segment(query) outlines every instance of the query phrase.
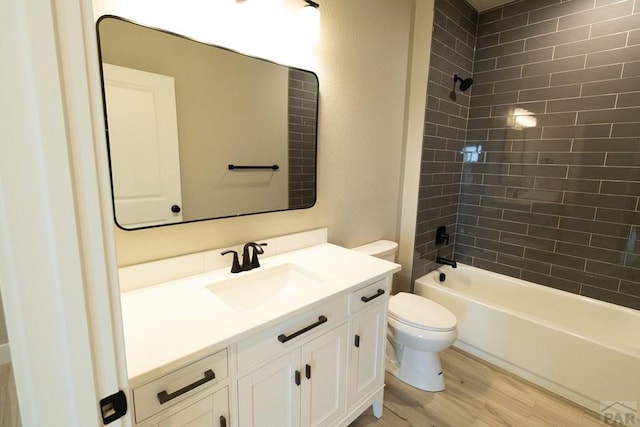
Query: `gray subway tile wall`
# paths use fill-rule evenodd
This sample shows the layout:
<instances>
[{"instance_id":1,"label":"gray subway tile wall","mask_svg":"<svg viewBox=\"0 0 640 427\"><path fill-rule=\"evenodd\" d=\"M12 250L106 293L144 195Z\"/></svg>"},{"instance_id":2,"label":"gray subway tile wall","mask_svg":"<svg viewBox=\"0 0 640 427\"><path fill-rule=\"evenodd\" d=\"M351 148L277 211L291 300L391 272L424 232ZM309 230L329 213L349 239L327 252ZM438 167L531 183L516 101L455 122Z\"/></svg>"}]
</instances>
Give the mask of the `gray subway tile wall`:
<instances>
[{"instance_id":1,"label":"gray subway tile wall","mask_svg":"<svg viewBox=\"0 0 640 427\"><path fill-rule=\"evenodd\" d=\"M422 161L418 202L418 219L416 228L413 276L418 277L436 268L435 260L436 256L451 257L453 252L458 209L462 168L462 154L467 132L467 118L469 114L470 91L460 92L458 82L454 101L451 96L454 85L453 75L457 75L464 79L472 75L475 40L477 29L477 12L463 0L435 0L434 23L428 87L428 92L423 143ZM441 225L446 225L450 236L449 244L436 248L434 239L436 228Z\"/></svg>"},{"instance_id":2,"label":"gray subway tile wall","mask_svg":"<svg viewBox=\"0 0 640 427\"><path fill-rule=\"evenodd\" d=\"M456 221L454 252L458 261L541 284L640 310L640 74L640 0L605 1L583 0L518 1L479 14L471 96L459 97L457 103L468 110L466 129L457 129L459 135L465 135L465 145L455 158L462 163L459 194L450 186L450 201L458 200L457 216L443 217L437 211L419 212L420 234L416 236L416 258L414 279L435 268L434 227ZM454 0L436 1L436 14L450 13L436 22L456 21L469 7ZM434 186L435 165L423 160L421 196L428 199L439 192ZM441 107L432 101L425 114L426 123L443 122ZM429 78L431 90L434 67L438 78L448 77L442 61L432 62ZM425 133L424 151L450 149L453 145L435 147L430 133ZM523 122L515 122L515 109L525 116ZM450 246L441 249L446 256L452 254Z\"/></svg>"}]
</instances>

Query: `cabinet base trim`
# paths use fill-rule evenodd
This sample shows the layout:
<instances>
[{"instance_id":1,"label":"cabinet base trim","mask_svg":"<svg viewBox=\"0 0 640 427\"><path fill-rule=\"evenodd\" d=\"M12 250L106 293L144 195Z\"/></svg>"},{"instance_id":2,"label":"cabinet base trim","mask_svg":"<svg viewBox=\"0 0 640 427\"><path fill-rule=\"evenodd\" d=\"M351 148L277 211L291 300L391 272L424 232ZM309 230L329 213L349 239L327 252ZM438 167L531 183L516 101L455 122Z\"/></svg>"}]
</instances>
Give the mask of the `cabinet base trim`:
<instances>
[{"instance_id":1,"label":"cabinet base trim","mask_svg":"<svg viewBox=\"0 0 640 427\"><path fill-rule=\"evenodd\" d=\"M379 408L379 415L376 410L374 415L379 419L382 415L383 409L384 388L384 384L368 396L360 401L360 402L352 406L347 414L337 422L330 427L342 427L347 426L357 418L370 406L376 404Z\"/></svg>"}]
</instances>

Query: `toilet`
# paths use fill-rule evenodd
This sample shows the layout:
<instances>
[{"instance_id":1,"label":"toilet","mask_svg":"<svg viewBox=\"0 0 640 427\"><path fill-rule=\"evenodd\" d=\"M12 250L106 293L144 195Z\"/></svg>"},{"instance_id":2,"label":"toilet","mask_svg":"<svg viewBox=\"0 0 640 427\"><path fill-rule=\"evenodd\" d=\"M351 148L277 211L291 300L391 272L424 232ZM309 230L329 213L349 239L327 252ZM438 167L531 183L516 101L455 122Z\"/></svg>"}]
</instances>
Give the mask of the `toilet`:
<instances>
[{"instance_id":1,"label":"toilet","mask_svg":"<svg viewBox=\"0 0 640 427\"><path fill-rule=\"evenodd\" d=\"M400 292L389 299L386 363L386 370L404 382L418 389L433 392L445 390L445 383L439 356L439 352L449 347L457 337L457 319L450 311L435 302L411 293ZM398 243L382 240L354 248L354 250L394 262Z\"/></svg>"},{"instance_id":2,"label":"toilet","mask_svg":"<svg viewBox=\"0 0 640 427\"><path fill-rule=\"evenodd\" d=\"M443 374L439 356L439 352L449 348L457 337L457 319L450 311L435 302L414 294L400 292L389 299L388 328L388 342L386 367L387 371L406 383L419 389L434 392L444 390L445 386Z\"/></svg>"}]
</instances>

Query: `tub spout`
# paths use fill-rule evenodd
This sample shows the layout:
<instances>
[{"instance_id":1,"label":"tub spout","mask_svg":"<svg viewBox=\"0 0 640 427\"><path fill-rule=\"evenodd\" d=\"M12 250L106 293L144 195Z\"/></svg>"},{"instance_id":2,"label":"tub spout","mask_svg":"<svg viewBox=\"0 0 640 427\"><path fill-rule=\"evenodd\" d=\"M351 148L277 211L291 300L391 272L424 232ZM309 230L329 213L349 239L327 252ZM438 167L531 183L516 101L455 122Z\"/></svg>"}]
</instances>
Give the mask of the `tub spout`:
<instances>
[{"instance_id":1,"label":"tub spout","mask_svg":"<svg viewBox=\"0 0 640 427\"><path fill-rule=\"evenodd\" d=\"M457 264L455 260L451 260L441 257L438 256L436 259L436 263L438 263L448 265L452 267L453 268L457 268Z\"/></svg>"}]
</instances>

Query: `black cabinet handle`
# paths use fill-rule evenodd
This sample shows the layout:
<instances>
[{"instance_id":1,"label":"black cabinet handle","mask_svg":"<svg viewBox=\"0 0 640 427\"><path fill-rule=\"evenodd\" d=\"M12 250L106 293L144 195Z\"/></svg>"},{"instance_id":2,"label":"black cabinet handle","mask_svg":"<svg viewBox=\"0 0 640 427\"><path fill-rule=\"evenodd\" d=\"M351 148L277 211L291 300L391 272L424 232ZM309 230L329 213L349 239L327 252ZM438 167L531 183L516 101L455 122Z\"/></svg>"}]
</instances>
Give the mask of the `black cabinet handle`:
<instances>
[{"instance_id":1,"label":"black cabinet handle","mask_svg":"<svg viewBox=\"0 0 640 427\"><path fill-rule=\"evenodd\" d=\"M297 331L290 335L281 334L277 337L279 342L284 343L305 333L327 322L328 320L326 316L322 315L318 317L318 321L304 328Z\"/></svg>"},{"instance_id":2,"label":"black cabinet handle","mask_svg":"<svg viewBox=\"0 0 640 427\"><path fill-rule=\"evenodd\" d=\"M354 343L355 347L358 348L360 347L360 336L356 334L355 336Z\"/></svg>"},{"instance_id":3,"label":"black cabinet handle","mask_svg":"<svg viewBox=\"0 0 640 427\"><path fill-rule=\"evenodd\" d=\"M175 205L175 204L171 206L171 212L175 213L179 213L181 211L181 207L179 205Z\"/></svg>"},{"instance_id":4,"label":"black cabinet handle","mask_svg":"<svg viewBox=\"0 0 640 427\"><path fill-rule=\"evenodd\" d=\"M370 297L364 297L366 296L361 297L361 301L366 303L378 297L383 295L386 292L382 289L378 289L376 293Z\"/></svg>"},{"instance_id":5,"label":"black cabinet handle","mask_svg":"<svg viewBox=\"0 0 640 427\"><path fill-rule=\"evenodd\" d=\"M298 386L300 386L301 382L301 376L300 371L296 370L295 373L294 378L295 376L295 384Z\"/></svg>"},{"instance_id":6,"label":"black cabinet handle","mask_svg":"<svg viewBox=\"0 0 640 427\"><path fill-rule=\"evenodd\" d=\"M225 419L225 417L221 415L219 421L220 419L220 427L227 427L226 417Z\"/></svg>"},{"instance_id":7,"label":"black cabinet handle","mask_svg":"<svg viewBox=\"0 0 640 427\"><path fill-rule=\"evenodd\" d=\"M311 366L308 364L306 364L305 367L305 375L307 379L311 379Z\"/></svg>"},{"instance_id":8,"label":"black cabinet handle","mask_svg":"<svg viewBox=\"0 0 640 427\"><path fill-rule=\"evenodd\" d=\"M203 378L180 389L174 392L169 394L166 390L160 391L157 395L160 404L163 404L184 394L206 383L215 379L215 373L210 369L204 372L204 378Z\"/></svg>"}]
</instances>

